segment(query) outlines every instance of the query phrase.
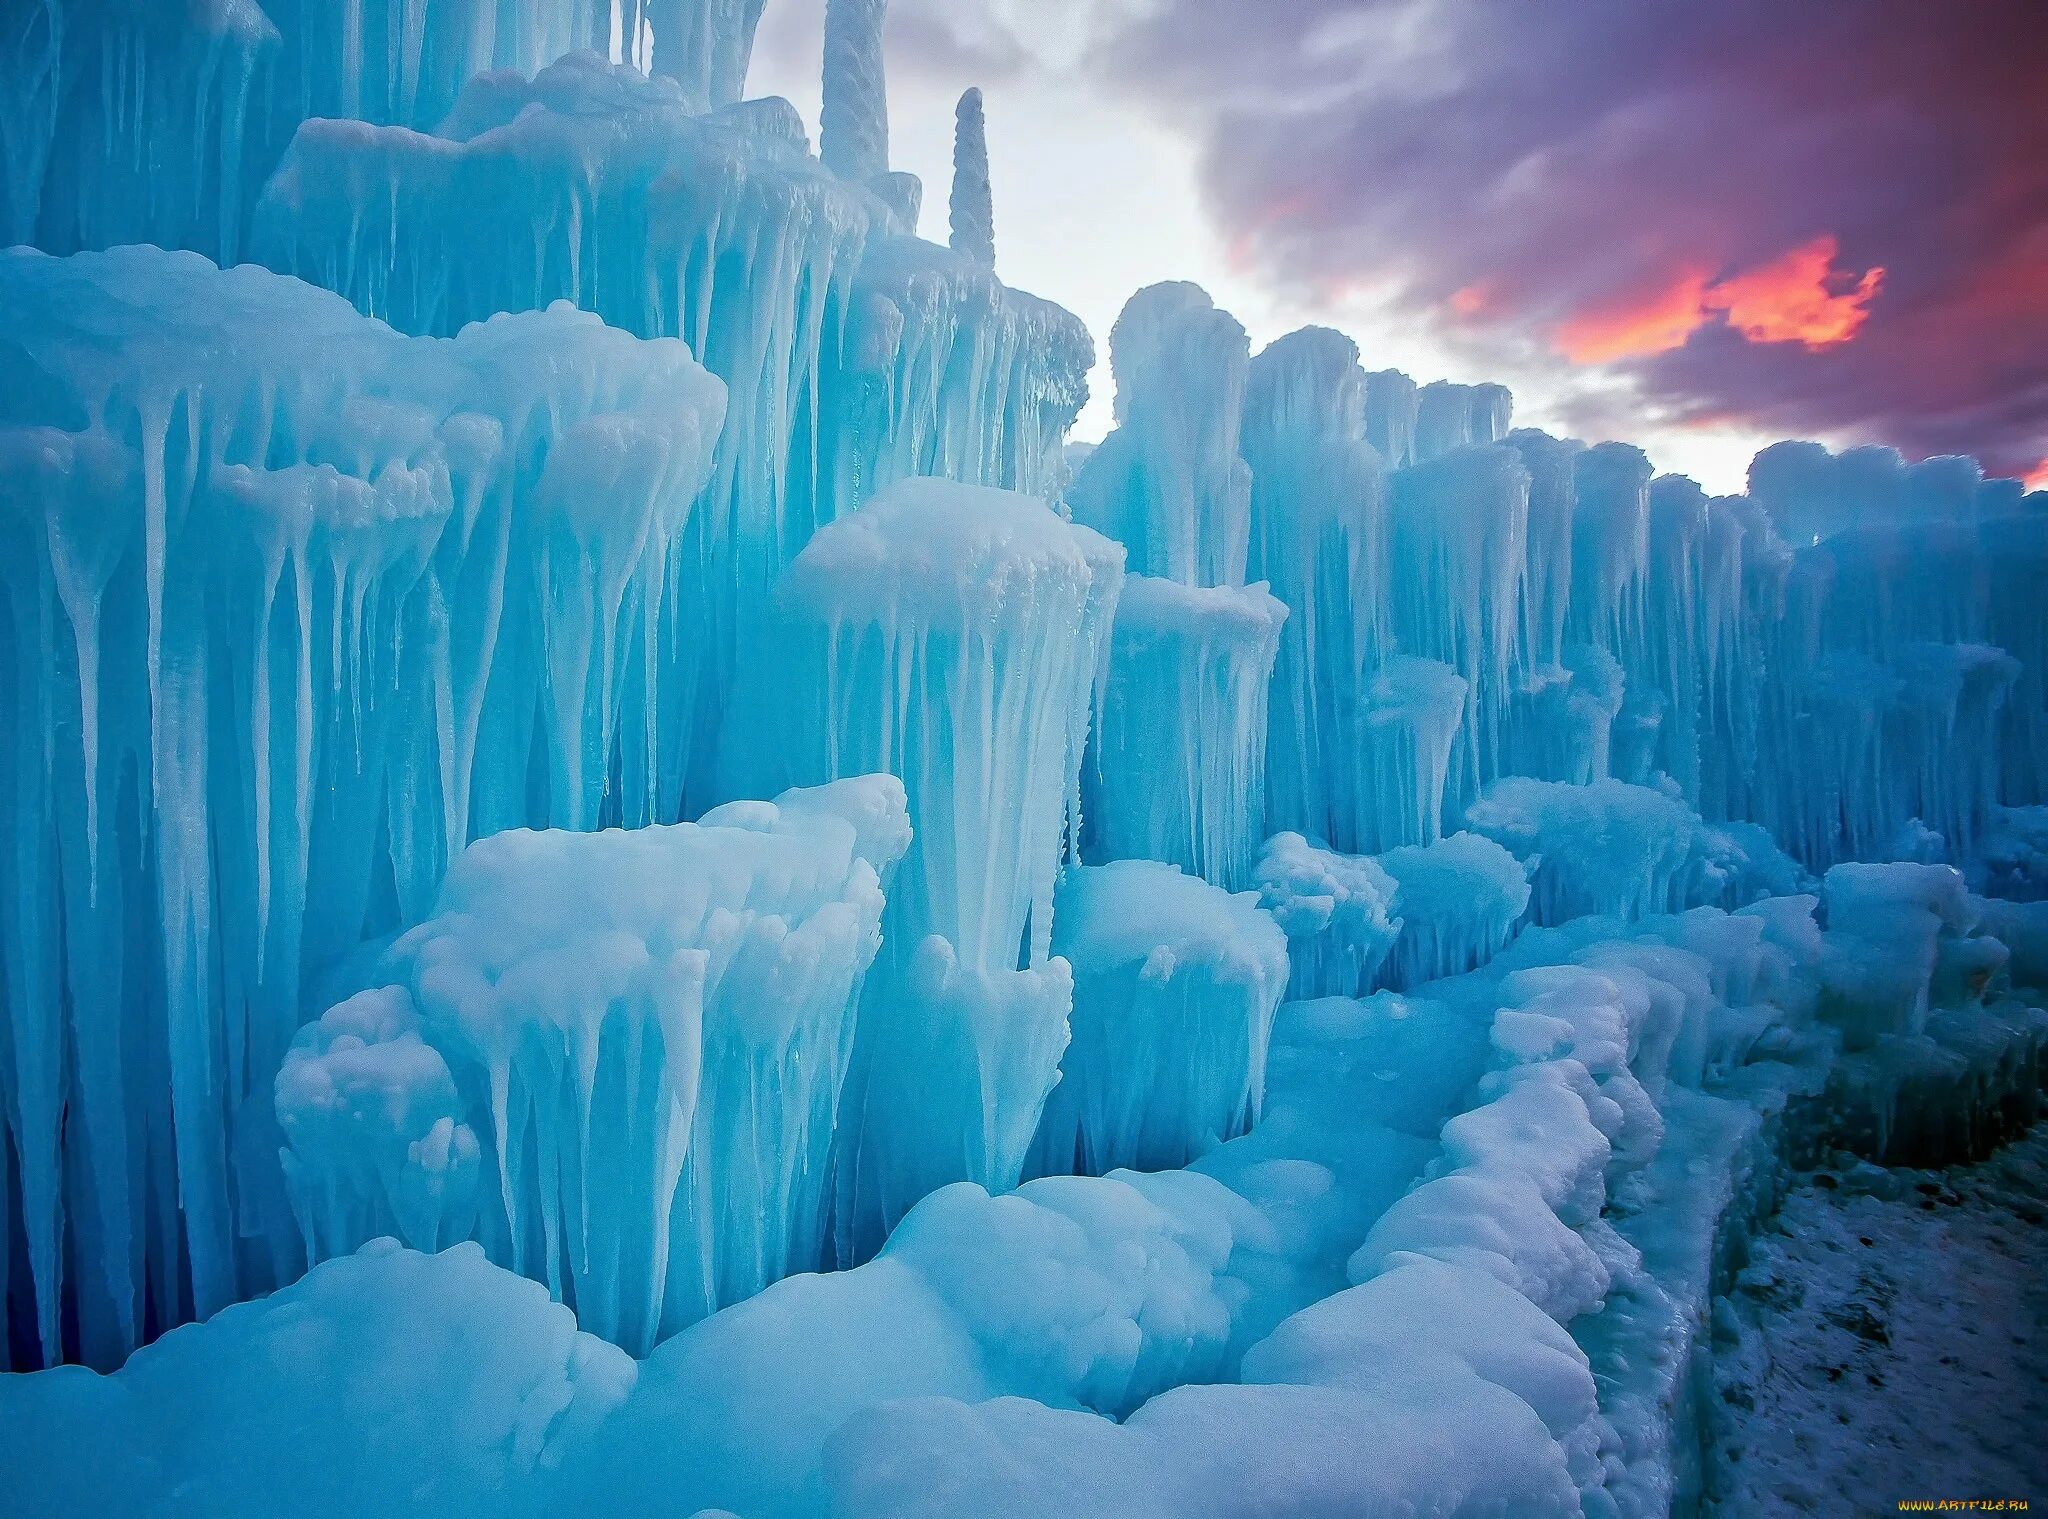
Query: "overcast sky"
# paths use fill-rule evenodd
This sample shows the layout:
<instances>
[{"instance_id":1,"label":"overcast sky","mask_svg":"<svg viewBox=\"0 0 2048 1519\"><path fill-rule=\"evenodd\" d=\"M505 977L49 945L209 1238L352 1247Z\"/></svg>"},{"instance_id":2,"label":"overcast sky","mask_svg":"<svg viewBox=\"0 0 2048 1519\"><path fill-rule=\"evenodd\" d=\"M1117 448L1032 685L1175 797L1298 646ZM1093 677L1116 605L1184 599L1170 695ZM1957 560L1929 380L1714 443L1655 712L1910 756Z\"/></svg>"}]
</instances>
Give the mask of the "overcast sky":
<instances>
[{"instance_id":1,"label":"overcast sky","mask_svg":"<svg viewBox=\"0 0 2048 1519\"><path fill-rule=\"evenodd\" d=\"M1158 279L1199 281L1263 343L1307 321L1339 326L1359 340L1369 368L1400 366L1418 378L1499 379L1516 388L1519 420L1594 440L1623 436L1712 489L1737 489L1754 448L1783 435L1892 443L1909 453L1975 452L1996 472L2048 475L2048 0L895 0L889 31L893 162L926 180L925 235L944 240L954 102L968 84L987 94L1001 276L1074 309L1103 342L1126 297ZM749 93L788 95L816 131L821 0L770 0ZM1106 369L1078 435L1097 438L1110 424Z\"/></svg>"}]
</instances>

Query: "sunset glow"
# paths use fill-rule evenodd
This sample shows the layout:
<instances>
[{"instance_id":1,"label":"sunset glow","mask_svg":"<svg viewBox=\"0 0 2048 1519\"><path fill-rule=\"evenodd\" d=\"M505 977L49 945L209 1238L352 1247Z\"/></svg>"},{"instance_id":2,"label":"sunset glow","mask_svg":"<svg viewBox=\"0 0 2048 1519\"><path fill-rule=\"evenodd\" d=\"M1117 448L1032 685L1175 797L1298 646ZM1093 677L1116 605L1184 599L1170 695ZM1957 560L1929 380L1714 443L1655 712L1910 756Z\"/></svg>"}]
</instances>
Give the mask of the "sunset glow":
<instances>
[{"instance_id":1,"label":"sunset glow","mask_svg":"<svg viewBox=\"0 0 2048 1519\"><path fill-rule=\"evenodd\" d=\"M1860 331L1886 272L1875 266L1858 276L1834 268L1840 244L1828 234L1793 249L1773 261L1713 283L1701 266L1687 266L1653 294L1604 305L1571 317L1557 327L1553 337L1558 350L1577 363L1604 363L1651 356L1681 347L1697 331L1719 317L1744 338L1755 343L1799 342L1813 351L1846 342Z\"/></svg>"}]
</instances>

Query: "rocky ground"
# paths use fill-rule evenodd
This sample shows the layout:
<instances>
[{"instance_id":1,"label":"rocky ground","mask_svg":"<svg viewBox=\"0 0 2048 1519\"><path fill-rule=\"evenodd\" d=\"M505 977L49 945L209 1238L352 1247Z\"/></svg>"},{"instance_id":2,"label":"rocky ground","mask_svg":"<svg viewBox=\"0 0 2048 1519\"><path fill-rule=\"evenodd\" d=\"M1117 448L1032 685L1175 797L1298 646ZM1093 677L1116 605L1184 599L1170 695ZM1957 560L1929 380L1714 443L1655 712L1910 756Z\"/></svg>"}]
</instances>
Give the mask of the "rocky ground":
<instances>
[{"instance_id":1,"label":"rocky ground","mask_svg":"<svg viewBox=\"0 0 2048 1519\"><path fill-rule=\"evenodd\" d=\"M2048 1123L1980 1164L1936 1172L1881 1169L1848 1159L1805 1178L1754 1250L1733 1294L1719 1304L1716 1329L1722 1441L1713 1512L1727 1519L1788 1513L1855 1515L1912 1512L2048 1512Z\"/></svg>"}]
</instances>

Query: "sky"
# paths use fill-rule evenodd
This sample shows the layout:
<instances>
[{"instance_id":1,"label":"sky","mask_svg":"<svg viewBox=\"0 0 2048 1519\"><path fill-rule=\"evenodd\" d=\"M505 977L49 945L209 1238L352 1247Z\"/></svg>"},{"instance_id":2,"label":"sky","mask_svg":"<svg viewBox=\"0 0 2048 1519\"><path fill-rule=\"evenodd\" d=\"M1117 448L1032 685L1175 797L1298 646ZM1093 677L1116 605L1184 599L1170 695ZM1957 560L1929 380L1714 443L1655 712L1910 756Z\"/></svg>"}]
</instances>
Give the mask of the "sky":
<instances>
[{"instance_id":1,"label":"sky","mask_svg":"<svg viewBox=\"0 0 2048 1519\"><path fill-rule=\"evenodd\" d=\"M925 180L924 236L945 240L954 102L969 84L987 96L1000 275L1079 313L1101 347L1127 296L1160 279L1195 280L1244 323L1256 347L1308 322L1337 326L1359 341L1367 367L1514 387L1518 421L1595 441L1623 437L1713 490L1737 490L1755 448L1783 436L1894 444L1912 458L1957 451L2048 486L2048 0L894 0L888 29L893 163ZM822 0L768 0L749 93L787 95L816 129ZM1112 424L1106 363L1076 436L1095 439Z\"/></svg>"}]
</instances>

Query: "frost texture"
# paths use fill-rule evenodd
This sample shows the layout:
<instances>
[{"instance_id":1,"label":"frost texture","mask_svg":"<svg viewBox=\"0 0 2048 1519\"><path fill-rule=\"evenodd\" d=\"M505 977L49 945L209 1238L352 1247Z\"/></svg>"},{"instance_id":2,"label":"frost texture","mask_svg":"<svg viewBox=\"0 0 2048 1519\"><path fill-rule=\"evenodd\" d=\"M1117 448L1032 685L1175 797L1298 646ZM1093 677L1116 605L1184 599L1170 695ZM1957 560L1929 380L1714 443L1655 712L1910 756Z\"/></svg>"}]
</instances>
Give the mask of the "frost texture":
<instances>
[{"instance_id":1,"label":"frost texture","mask_svg":"<svg viewBox=\"0 0 2048 1519\"><path fill-rule=\"evenodd\" d=\"M973 1180L998 1189L1014 1185L1064 1044L1071 975L1052 955L1055 883L1067 851L1104 646L1123 573L1116 547L1026 496L932 480L903 481L816 534L776 587L777 637L759 649L749 704L728 724L725 781L734 796L882 770L904 778L915 839L890 895L884 961L862 1015L840 1144L842 1248L869 1254L902 1211L939 1181Z\"/></svg>"},{"instance_id":2,"label":"frost texture","mask_svg":"<svg viewBox=\"0 0 2048 1519\"><path fill-rule=\"evenodd\" d=\"M1148 576L1125 579L1113 627L1100 731L1084 775L1085 851L1091 859L1161 860L1233 889L1247 885L1263 834L1268 690L1287 610L1263 587L1194 589Z\"/></svg>"}]
</instances>

